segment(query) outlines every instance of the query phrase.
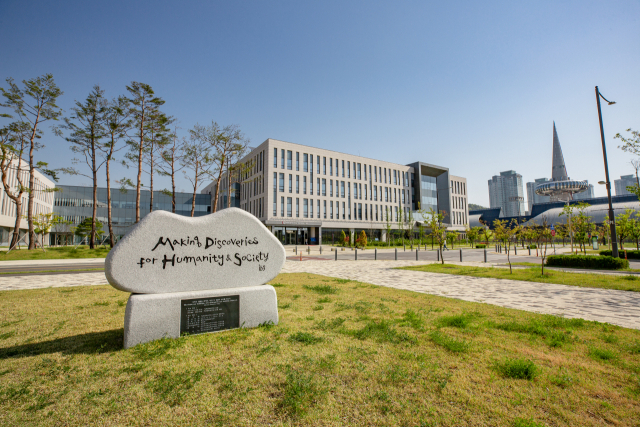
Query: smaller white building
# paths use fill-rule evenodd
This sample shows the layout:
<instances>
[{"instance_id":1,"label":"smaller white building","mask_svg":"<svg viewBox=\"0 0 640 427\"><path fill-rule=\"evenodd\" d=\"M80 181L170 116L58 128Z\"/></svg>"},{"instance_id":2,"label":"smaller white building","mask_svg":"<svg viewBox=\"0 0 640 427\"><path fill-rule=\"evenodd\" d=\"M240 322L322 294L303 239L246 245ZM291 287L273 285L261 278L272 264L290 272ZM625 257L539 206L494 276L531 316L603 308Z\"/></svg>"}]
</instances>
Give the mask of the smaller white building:
<instances>
[{"instance_id":1,"label":"smaller white building","mask_svg":"<svg viewBox=\"0 0 640 427\"><path fill-rule=\"evenodd\" d=\"M6 193L3 185L0 185L0 246L8 246L14 229L16 216L16 206L14 202ZM35 172L35 187L34 214L45 213L53 212L54 193L45 191L55 187L55 183L37 170ZM11 189L17 190L19 185L18 176L22 180L23 187L28 187L29 183L29 169L28 162L22 160L20 170L18 172L18 160L14 159L7 178L7 183ZM26 217L28 209L28 192L22 193L22 202L21 211L22 219L20 225L20 232L21 236L28 231L28 225Z\"/></svg>"}]
</instances>

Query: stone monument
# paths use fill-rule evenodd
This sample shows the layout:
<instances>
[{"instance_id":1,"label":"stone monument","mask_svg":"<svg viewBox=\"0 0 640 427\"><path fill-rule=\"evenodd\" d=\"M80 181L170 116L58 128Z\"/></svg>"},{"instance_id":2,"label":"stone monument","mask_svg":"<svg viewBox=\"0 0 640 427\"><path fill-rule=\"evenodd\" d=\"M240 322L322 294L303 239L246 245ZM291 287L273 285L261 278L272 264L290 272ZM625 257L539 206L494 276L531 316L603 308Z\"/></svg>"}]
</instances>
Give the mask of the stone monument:
<instances>
[{"instance_id":1,"label":"stone monument","mask_svg":"<svg viewBox=\"0 0 640 427\"><path fill-rule=\"evenodd\" d=\"M240 209L228 208L216 213L196 218L184 217L164 211L154 211L143 218L110 252L105 261L105 274L110 284L117 289L132 293L126 305L124 328L124 347L129 348L138 344L162 338L176 338L185 334L198 334L242 327L255 327L263 323L278 323L277 300L275 289L266 283L277 276L284 264L286 255L282 245L265 226L252 215Z\"/></svg>"}]
</instances>

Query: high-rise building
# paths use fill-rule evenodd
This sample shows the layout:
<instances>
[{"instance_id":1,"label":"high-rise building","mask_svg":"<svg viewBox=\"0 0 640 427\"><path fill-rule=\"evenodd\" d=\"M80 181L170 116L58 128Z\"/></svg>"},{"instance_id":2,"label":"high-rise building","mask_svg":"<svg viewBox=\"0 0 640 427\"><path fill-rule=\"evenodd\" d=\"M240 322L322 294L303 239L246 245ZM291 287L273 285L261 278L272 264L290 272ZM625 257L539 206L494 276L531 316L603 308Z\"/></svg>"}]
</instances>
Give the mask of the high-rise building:
<instances>
[{"instance_id":1,"label":"high-rise building","mask_svg":"<svg viewBox=\"0 0 640 427\"><path fill-rule=\"evenodd\" d=\"M522 175L517 174L514 170L501 172L499 176L494 176L488 182L490 202L490 207L494 208L501 207L501 217L523 216L525 212L524 195L522 179Z\"/></svg>"},{"instance_id":2,"label":"high-rise building","mask_svg":"<svg viewBox=\"0 0 640 427\"><path fill-rule=\"evenodd\" d=\"M635 175L626 175L619 178L621 179L614 180L615 190L615 195L628 195L633 194L626 189L627 186L633 186L637 185L637 181Z\"/></svg>"},{"instance_id":3,"label":"high-rise building","mask_svg":"<svg viewBox=\"0 0 640 427\"><path fill-rule=\"evenodd\" d=\"M582 200L591 199L595 197L594 186L593 184L588 184L588 180L584 180L588 185L587 189L584 191L573 195L573 200Z\"/></svg>"},{"instance_id":4,"label":"high-rise building","mask_svg":"<svg viewBox=\"0 0 640 427\"><path fill-rule=\"evenodd\" d=\"M535 193L535 188L539 185L543 183L550 181L548 178L540 178L533 181L535 182L530 182L526 183L527 193L528 211L530 212L533 204L545 203L550 201L550 196L545 196L539 195Z\"/></svg>"}]
</instances>

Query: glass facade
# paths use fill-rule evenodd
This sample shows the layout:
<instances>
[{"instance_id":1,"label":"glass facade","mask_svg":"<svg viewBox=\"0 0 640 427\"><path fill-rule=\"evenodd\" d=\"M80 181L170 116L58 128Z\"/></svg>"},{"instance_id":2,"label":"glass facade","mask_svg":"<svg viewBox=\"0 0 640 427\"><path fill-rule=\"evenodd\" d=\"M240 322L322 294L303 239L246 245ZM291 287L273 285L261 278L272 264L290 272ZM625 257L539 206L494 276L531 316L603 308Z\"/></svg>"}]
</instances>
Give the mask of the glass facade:
<instances>
[{"instance_id":1,"label":"glass facade","mask_svg":"<svg viewBox=\"0 0 640 427\"><path fill-rule=\"evenodd\" d=\"M421 208L425 210L434 209L432 210L437 211L437 196L436 177L421 175Z\"/></svg>"},{"instance_id":2,"label":"glass facade","mask_svg":"<svg viewBox=\"0 0 640 427\"><path fill-rule=\"evenodd\" d=\"M66 220L72 221L75 226L92 215L93 200L91 187L70 186L60 185L61 190L55 193L53 212ZM124 235L135 221L135 205L136 191L131 189L123 193L117 188L111 190L112 221L115 234L120 237ZM103 225L103 231L108 235L107 188L97 188L97 218ZM193 193L176 193L176 214L190 217L193 197ZM194 216L202 216L211 212L211 196L207 194L196 194ZM154 191L154 210L172 211L172 206L171 196L166 195L159 191ZM150 212L150 192L142 189L140 200L140 214L141 218Z\"/></svg>"}]
</instances>

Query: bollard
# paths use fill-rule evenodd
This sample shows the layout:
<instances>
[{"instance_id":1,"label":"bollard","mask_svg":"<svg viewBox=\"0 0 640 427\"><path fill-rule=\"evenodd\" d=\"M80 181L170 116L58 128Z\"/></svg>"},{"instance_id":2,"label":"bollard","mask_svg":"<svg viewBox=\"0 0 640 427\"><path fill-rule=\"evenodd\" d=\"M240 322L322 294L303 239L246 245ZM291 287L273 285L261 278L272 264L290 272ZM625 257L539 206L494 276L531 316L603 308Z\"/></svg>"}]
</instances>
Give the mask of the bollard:
<instances>
[{"instance_id":1,"label":"bollard","mask_svg":"<svg viewBox=\"0 0 640 427\"><path fill-rule=\"evenodd\" d=\"M531 255L531 249L529 246L528 251L530 257Z\"/></svg>"},{"instance_id":2,"label":"bollard","mask_svg":"<svg viewBox=\"0 0 640 427\"><path fill-rule=\"evenodd\" d=\"M395 258L396 262L398 259L397 252L397 248L395 248Z\"/></svg>"},{"instance_id":3,"label":"bollard","mask_svg":"<svg viewBox=\"0 0 640 427\"><path fill-rule=\"evenodd\" d=\"M440 259L440 249L437 249L437 260L439 263Z\"/></svg>"},{"instance_id":4,"label":"bollard","mask_svg":"<svg viewBox=\"0 0 640 427\"><path fill-rule=\"evenodd\" d=\"M338 259L338 251L335 251L335 261L339 260Z\"/></svg>"},{"instance_id":5,"label":"bollard","mask_svg":"<svg viewBox=\"0 0 640 427\"><path fill-rule=\"evenodd\" d=\"M484 252L484 263L488 262L487 261L487 251L485 247Z\"/></svg>"},{"instance_id":6,"label":"bollard","mask_svg":"<svg viewBox=\"0 0 640 427\"><path fill-rule=\"evenodd\" d=\"M300 257L300 261L302 261L302 252L301 250Z\"/></svg>"},{"instance_id":7,"label":"bollard","mask_svg":"<svg viewBox=\"0 0 640 427\"><path fill-rule=\"evenodd\" d=\"M374 260L377 260L377 248L375 248L374 251Z\"/></svg>"},{"instance_id":8,"label":"bollard","mask_svg":"<svg viewBox=\"0 0 640 427\"><path fill-rule=\"evenodd\" d=\"M514 245L514 255L517 255L517 246Z\"/></svg>"},{"instance_id":9,"label":"bollard","mask_svg":"<svg viewBox=\"0 0 640 427\"><path fill-rule=\"evenodd\" d=\"M294 250L294 254L297 254L297 246L295 246Z\"/></svg>"},{"instance_id":10,"label":"bollard","mask_svg":"<svg viewBox=\"0 0 640 427\"><path fill-rule=\"evenodd\" d=\"M462 249L460 249L460 262L464 261L463 260Z\"/></svg>"},{"instance_id":11,"label":"bollard","mask_svg":"<svg viewBox=\"0 0 640 427\"><path fill-rule=\"evenodd\" d=\"M321 244L319 248L320 254L322 254L322 248Z\"/></svg>"},{"instance_id":12,"label":"bollard","mask_svg":"<svg viewBox=\"0 0 640 427\"><path fill-rule=\"evenodd\" d=\"M410 250L413 250L413 243L411 243Z\"/></svg>"},{"instance_id":13,"label":"bollard","mask_svg":"<svg viewBox=\"0 0 640 427\"><path fill-rule=\"evenodd\" d=\"M309 245L307 250L308 254L310 254L310 249Z\"/></svg>"},{"instance_id":14,"label":"bollard","mask_svg":"<svg viewBox=\"0 0 640 427\"><path fill-rule=\"evenodd\" d=\"M403 243L403 251L406 251L406 244Z\"/></svg>"},{"instance_id":15,"label":"bollard","mask_svg":"<svg viewBox=\"0 0 640 427\"><path fill-rule=\"evenodd\" d=\"M416 261L418 261L418 249L416 249Z\"/></svg>"},{"instance_id":16,"label":"bollard","mask_svg":"<svg viewBox=\"0 0 640 427\"><path fill-rule=\"evenodd\" d=\"M355 259L357 262L357 247L355 250Z\"/></svg>"}]
</instances>

